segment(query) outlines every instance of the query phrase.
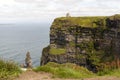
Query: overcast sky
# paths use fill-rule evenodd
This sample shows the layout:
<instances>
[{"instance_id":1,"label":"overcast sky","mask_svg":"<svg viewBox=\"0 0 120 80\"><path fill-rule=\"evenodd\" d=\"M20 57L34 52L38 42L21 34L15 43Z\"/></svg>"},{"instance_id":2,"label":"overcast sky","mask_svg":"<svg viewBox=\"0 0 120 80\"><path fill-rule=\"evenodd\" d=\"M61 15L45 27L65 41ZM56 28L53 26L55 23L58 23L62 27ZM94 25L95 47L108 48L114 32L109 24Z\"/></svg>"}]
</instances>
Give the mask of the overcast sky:
<instances>
[{"instance_id":1,"label":"overcast sky","mask_svg":"<svg viewBox=\"0 0 120 80\"><path fill-rule=\"evenodd\" d=\"M87 16L104 15L108 15L119 14L120 12L120 0L0 0L0 21L6 21L11 22L18 21L27 21L31 20L35 21L39 20L40 21L51 21L56 17L66 16L64 15L68 12L73 16Z\"/></svg>"}]
</instances>

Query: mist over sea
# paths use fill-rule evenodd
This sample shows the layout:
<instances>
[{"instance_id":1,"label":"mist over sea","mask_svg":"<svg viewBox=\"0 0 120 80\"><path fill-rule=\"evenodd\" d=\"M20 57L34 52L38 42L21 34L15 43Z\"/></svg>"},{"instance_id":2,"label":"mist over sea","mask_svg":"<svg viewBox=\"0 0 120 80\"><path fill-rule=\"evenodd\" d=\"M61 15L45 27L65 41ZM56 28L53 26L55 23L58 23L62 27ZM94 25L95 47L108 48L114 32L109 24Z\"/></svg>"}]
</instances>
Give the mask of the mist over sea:
<instances>
[{"instance_id":1,"label":"mist over sea","mask_svg":"<svg viewBox=\"0 0 120 80\"><path fill-rule=\"evenodd\" d=\"M42 49L45 47L49 44L49 29L50 25L49 24L41 23L18 23L14 24L1 24L0 27L0 57L4 59L10 60L14 60L16 62L20 64L24 63L24 62L26 55L27 51L29 51L31 55L33 64L35 66L39 66L40 64L40 58L42 53Z\"/></svg>"}]
</instances>

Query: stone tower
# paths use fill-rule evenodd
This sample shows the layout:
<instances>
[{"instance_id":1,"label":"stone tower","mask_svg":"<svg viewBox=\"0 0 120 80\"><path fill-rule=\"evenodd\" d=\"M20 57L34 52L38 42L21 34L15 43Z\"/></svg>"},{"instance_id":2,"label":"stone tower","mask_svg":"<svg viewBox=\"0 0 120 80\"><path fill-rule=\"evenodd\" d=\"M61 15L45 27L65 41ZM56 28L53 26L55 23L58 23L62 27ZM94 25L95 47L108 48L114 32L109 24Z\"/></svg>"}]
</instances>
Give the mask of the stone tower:
<instances>
[{"instance_id":1,"label":"stone tower","mask_svg":"<svg viewBox=\"0 0 120 80\"><path fill-rule=\"evenodd\" d=\"M70 14L68 13L67 12L66 17L70 17Z\"/></svg>"}]
</instances>

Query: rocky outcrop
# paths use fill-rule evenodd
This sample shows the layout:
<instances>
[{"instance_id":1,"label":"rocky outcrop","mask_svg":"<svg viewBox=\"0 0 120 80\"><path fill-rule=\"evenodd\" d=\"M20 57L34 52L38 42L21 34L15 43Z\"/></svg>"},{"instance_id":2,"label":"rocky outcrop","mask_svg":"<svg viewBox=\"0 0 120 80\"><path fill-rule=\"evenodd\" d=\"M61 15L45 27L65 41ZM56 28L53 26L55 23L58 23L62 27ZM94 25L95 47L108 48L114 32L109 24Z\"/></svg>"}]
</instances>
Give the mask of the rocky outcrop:
<instances>
[{"instance_id":1,"label":"rocky outcrop","mask_svg":"<svg viewBox=\"0 0 120 80\"><path fill-rule=\"evenodd\" d=\"M119 61L120 57L120 15L113 15L115 16L103 17L63 17L55 19L50 29L50 45L47 47L43 49L41 61L41 65L44 65L49 62L56 62L61 64L64 63L71 62L69 63L74 63L79 65L84 66L93 71L96 71L98 67L100 67L102 63L110 62L115 61ZM119 62L118 63L119 65Z\"/></svg>"}]
</instances>

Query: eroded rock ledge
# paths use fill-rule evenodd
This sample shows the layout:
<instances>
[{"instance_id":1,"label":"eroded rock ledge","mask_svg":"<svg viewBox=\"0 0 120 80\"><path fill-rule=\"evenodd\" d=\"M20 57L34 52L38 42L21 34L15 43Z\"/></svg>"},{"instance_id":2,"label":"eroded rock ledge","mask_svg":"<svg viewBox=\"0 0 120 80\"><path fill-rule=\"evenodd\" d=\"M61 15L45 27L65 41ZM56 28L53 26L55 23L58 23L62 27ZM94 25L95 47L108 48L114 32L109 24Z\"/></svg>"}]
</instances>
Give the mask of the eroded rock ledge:
<instances>
[{"instance_id":1,"label":"eroded rock ledge","mask_svg":"<svg viewBox=\"0 0 120 80\"><path fill-rule=\"evenodd\" d=\"M47 47L43 49L41 60L41 65L44 65L49 62L56 62L62 64L62 63L66 63L68 62L77 64L81 66L87 67L89 69L93 71L98 71L96 70L100 69L104 62L105 63L111 64L110 66L114 65L112 64L117 64L112 67L119 67L120 51L120 15L113 15L115 16L99 17L63 17L55 19L50 29L50 45Z\"/></svg>"}]
</instances>

